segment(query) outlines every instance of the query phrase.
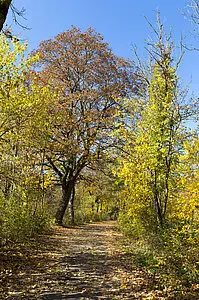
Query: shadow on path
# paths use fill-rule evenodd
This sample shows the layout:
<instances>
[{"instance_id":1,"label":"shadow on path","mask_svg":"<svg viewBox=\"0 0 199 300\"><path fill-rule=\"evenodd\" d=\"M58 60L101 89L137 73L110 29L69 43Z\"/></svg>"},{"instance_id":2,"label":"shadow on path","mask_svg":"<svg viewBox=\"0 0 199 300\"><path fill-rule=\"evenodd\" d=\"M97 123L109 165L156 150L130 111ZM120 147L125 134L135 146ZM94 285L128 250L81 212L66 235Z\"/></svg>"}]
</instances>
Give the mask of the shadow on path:
<instances>
[{"instance_id":1,"label":"shadow on path","mask_svg":"<svg viewBox=\"0 0 199 300\"><path fill-rule=\"evenodd\" d=\"M69 228L57 227L53 236L41 236L39 241L27 249L22 245L16 249L0 249L0 299L5 300L49 300L96 299L100 300L125 299L171 299L176 300L179 298L168 298L164 292L155 288L157 282L154 276L149 274L143 270L132 266L132 258L122 252L118 245L122 235L117 231L115 222L104 222Z\"/></svg>"}]
</instances>

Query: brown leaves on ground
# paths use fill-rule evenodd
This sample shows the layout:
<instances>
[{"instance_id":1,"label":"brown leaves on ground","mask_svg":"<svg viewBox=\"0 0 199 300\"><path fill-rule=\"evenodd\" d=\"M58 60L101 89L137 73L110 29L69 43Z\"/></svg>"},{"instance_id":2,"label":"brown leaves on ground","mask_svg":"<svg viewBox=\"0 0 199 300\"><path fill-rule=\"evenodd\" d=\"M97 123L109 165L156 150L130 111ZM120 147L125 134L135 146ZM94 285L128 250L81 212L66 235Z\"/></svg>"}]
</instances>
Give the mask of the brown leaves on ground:
<instances>
[{"instance_id":1,"label":"brown leaves on ground","mask_svg":"<svg viewBox=\"0 0 199 300\"><path fill-rule=\"evenodd\" d=\"M17 246L11 244L6 247L0 249L0 298L10 300L35 299L39 300L90 299L199 299L195 294L178 296L174 291L161 290L158 286L159 277L149 273L143 269L133 266L131 257L125 254L119 246L122 236L115 228L115 222L104 222L69 228L56 227L53 236L41 236L37 242L32 242L29 246L21 244Z\"/></svg>"}]
</instances>

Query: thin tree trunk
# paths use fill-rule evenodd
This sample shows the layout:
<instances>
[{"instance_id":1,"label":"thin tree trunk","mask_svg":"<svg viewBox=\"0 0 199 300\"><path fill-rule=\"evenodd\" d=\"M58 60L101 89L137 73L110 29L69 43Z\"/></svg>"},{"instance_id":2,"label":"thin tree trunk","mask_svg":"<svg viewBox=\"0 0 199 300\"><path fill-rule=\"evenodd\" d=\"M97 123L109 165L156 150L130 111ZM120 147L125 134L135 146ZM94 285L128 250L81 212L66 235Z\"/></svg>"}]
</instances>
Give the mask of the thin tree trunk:
<instances>
[{"instance_id":1,"label":"thin tree trunk","mask_svg":"<svg viewBox=\"0 0 199 300\"><path fill-rule=\"evenodd\" d=\"M1 31L5 22L8 12L9 8L11 4L12 0L0 0L0 31Z\"/></svg>"},{"instance_id":2,"label":"thin tree trunk","mask_svg":"<svg viewBox=\"0 0 199 300\"><path fill-rule=\"evenodd\" d=\"M154 204L155 206L157 219L161 227L163 227L163 218L162 211L161 202L158 196L157 183L157 175L155 170L154 185L154 192L153 190L154 196Z\"/></svg>"},{"instance_id":3,"label":"thin tree trunk","mask_svg":"<svg viewBox=\"0 0 199 300\"><path fill-rule=\"evenodd\" d=\"M163 219L161 207L158 199L158 195L155 195L154 200L155 205L156 209L157 218L159 223L162 228L163 226Z\"/></svg>"},{"instance_id":4,"label":"thin tree trunk","mask_svg":"<svg viewBox=\"0 0 199 300\"><path fill-rule=\"evenodd\" d=\"M75 225L75 213L74 206L75 192L75 185L74 185L72 190L71 203L71 219L72 225Z\"/></svg>"},{"instance_id":5,"label":"thin tree trunk","mask_svg":"<svg viewBox=\"0 0 199 300\"><path fill-rule=\"evenodd\" d=\"M63 225L63 221L64 215L68 206L69 202L71 198L72 193L74 185L74 181L68 181L67 183L66 179L63 179L61 187L62 187L62 198L59 204L56 212L55 219L56 224L61 226Z\"/></svg>"},{"instance_id":6,"label":"thin tree trunk","mask_svg":"<svg viewBox=\"0 0 199 300\"><path fill-rule=\"evenodd\" d=\"M99 199L97 195L95 202L96 204L96 211L98 214L99 210Z\"/></svg>"},{"instance_id":7,"label":"thin tree trunk","mask_svg":"<svg viewBox=\"0 0 199 300\"><path fill-rule=\"evenodd\" d=\"M6 179L5 184L4 195L6 199L8 199L10 195L11 188L12 186L11 181Z\"/></svg>"}]
</instances>

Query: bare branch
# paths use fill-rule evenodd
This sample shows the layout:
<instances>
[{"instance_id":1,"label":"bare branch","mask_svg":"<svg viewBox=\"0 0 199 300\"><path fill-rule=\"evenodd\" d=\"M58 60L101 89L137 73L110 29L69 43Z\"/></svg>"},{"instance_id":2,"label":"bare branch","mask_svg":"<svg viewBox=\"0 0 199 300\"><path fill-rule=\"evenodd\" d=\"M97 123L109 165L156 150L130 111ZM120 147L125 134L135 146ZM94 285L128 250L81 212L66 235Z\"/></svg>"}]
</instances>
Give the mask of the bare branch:
<instances>
[{"instance_id":1,"label":"bare branch","mask_svg":"<svg viewBox=\"0 0 199 300\"><path fill-rule=\"evenodd\" d=\"M15 23L22 28L28 30L30 30L30 28L27 28L29 27L23 25L18 21L18 17L20 18L24 18L22 19L26 20L25 15L25 8L23 8L20 10L19 10L12 4L11 3L10 8L12 12L12 16Z\"/></svg>"}]
</instances>

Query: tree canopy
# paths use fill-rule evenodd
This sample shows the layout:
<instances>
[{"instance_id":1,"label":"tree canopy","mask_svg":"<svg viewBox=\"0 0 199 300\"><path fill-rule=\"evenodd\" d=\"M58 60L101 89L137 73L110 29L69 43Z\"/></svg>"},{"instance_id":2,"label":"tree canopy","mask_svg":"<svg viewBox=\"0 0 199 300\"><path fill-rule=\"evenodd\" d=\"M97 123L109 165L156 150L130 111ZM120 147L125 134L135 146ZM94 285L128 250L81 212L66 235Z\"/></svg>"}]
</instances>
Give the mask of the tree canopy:
<instances>
[{"instance_id":1,"label":"tree canopy","mask_svg":"<svg viewBox=\"0 0 199 300\"><path fill-rule=\"evenodd\" d=\"M122 97L131 97L136 93L138 86L132 63L116 56L113 53L101 36L93 30L89 29L85 32L81 32L79 28L73 28L56 36L54 40L43 41L36 52L40 58L38 65L40 70L37 73L39 84L44 85L49 84L52 90L57 91L59 95L56 106L50 109L49 113L52 117L54 126L51 129L49 140L45 147L46 167L51 169L59 180L62 187L63 196L57 211L56 218L58 224L62 223L64 213L68 205L73 187L79 176L84 168L92 165L109 146L111 142L108 135L113 128L113 124L116 119L117 108L119 101Z\"/></svg>"}]
</instances>

